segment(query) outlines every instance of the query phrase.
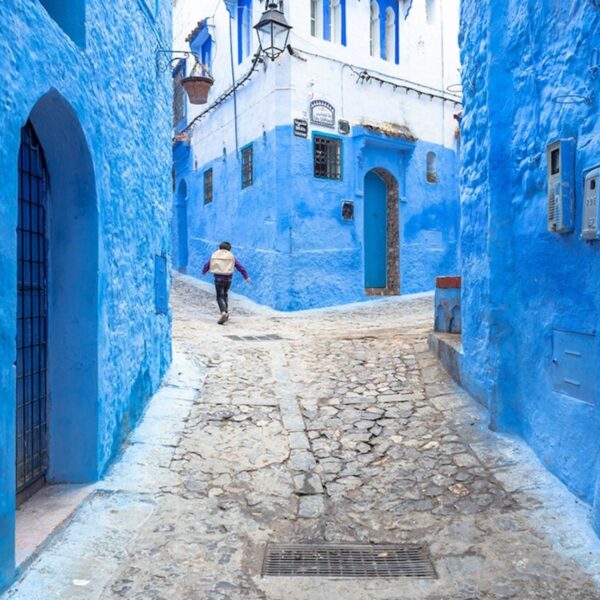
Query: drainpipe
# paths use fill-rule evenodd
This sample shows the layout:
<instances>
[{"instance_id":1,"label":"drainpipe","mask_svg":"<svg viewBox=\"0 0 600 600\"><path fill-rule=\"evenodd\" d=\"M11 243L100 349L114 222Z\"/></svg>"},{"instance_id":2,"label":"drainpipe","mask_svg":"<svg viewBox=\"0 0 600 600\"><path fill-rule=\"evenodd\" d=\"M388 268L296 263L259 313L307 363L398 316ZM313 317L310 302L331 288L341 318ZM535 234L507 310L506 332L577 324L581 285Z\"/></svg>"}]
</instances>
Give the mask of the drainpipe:
<instances>
[{"instance_id":1,"label":"drainpipe","mask_svg":"<svg viewBox=\"0 0 600 600\"><path fill-rule=\"evenodd\" d=\"M444 30L444 5L442 1L439 8L440 12L440 21L441 43L441 89L445 92L445 73ZM445 107L446 103L442 101L442 145L445 146L445 130L446 126L445 121Z\"/></svg>"},{"instance_id":2,"label":"drainpipe","mask_svg":"<svg viewBox=\"0 0 600 600\"><path fill-rule=\"evenodd\" d=\"M234 119L235 142L236 152L236 157L239 158L238 124L237 98L236 85L234 62L233 41L232 25L233 15L230 13L229 28L230 56L231 72L232 77L233 93Z\"/></svg>"}]
</instances>

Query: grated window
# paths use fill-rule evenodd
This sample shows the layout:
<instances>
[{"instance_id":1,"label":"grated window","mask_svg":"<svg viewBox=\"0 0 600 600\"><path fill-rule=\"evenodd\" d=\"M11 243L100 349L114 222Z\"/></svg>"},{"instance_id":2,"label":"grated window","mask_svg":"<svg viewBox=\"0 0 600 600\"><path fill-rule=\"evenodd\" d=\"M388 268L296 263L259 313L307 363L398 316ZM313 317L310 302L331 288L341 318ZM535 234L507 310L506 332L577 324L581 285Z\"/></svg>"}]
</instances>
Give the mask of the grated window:
<instances>
[{"instance_id":1,"label":"grated window","mask_svg":"<svg viewBox=\"0 0 600 600\"><path fill-rule=\"evenodd\" d=\"M242 158L242 189L253 185L253 146L251 145L243 149L241 154Z\"/></svg>"},{"instance_id":2,"label":"grated window","mask_svg":"<svg viewBox=\"0 0 600 600\"><path fill-rule=\"evenodd\" d=\"M213 172L212 167L204 172L204 204L210 204L213 200Z\"/></svg>"},{"instance_id":3,"label":"grated window","mask_svg":"<svg viewBox=\"0 0 600 600\"><path fill-rule=\"evenodd\" d=\"M338 180L342 180L342 145L341 140L335 138L324 136L314 136L314 176L318 178L322 178Z\"/></svg>"}]
</instances>

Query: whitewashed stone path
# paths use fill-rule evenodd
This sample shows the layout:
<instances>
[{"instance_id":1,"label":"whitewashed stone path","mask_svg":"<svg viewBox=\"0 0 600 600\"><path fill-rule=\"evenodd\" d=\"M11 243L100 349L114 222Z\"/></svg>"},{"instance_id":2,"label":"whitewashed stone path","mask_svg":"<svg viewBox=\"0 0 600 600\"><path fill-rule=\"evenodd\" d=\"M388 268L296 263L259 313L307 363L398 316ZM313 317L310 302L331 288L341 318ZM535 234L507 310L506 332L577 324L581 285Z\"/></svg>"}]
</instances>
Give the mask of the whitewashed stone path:
<instances>
[{"instance_id":1,"label":"whitewashed stone path","mask_svg":"<svg viewBox=\"0 0 600 600\"><path fill-rule=\"evenodd\" d=\"M220 328L212 295L188 278L177 278L173 297L175 362L165 386L156 396L120 459L71 521L5 597L23 599L281 600L426 600L522 599L591 600L600 598L600 545L588 524L589 511L548 474L520 441L486 431L484 410L452 384L425 346L432 320L431 298L396 299L345 308L284 315L234 299L231 322ZM261 578L261 565L266 542L412 542L428 544L439 577L435 580L359 580Z\"/></svg>"}]
</instances>

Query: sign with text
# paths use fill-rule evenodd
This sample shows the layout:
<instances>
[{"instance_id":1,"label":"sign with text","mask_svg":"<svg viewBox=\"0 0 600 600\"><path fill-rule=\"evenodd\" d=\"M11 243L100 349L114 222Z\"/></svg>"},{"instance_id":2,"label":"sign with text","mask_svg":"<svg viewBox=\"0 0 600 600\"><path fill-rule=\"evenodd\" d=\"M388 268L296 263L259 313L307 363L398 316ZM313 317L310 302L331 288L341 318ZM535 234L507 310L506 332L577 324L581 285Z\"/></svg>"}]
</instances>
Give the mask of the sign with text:
<instances>
[{"instance_id":1,"label":"sign with text","mask_svg":"<svg viewBox=\"0 0 600 600\"><path fill-rule=\"evenodd\" d=\"M331 128L335 128L335 110L332 105L324 100L313 100L310 104L310 119L311 123Z\"/></svg>"},{"instance_id":2,"label":"sign with text","mask_svg":"<svg viewBox=\"0 0 600 600\"><path fill-rule=\"evenodd\" d=\"M299 137L308 138L308 121L304 119L294 119L293 126L294 135Z\"/></svg>"}]
</instances>

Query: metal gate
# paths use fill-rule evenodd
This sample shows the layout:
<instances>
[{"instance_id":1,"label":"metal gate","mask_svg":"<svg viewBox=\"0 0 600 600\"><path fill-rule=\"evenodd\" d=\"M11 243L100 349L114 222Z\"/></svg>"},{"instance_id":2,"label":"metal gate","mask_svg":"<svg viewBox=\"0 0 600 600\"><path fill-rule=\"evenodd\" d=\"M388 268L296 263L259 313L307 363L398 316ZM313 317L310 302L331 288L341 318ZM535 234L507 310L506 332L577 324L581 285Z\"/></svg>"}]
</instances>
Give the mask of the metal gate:
<instances>
[{"instance_id":1,"label":"metal gate","mask_svg":"<svg viewBox=\"0 0 600 600\"><path fill-rule=\"evenodd\" d=\"M47 267L46 204L48 177L43 152L32 125L28 122L22 130L19 160L19 208L17 238L17 297L16 428L16 478L17 504L21 503L44 485L47 468L47 282Z\"/></svg>"}]
</instances>

